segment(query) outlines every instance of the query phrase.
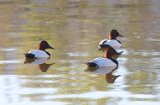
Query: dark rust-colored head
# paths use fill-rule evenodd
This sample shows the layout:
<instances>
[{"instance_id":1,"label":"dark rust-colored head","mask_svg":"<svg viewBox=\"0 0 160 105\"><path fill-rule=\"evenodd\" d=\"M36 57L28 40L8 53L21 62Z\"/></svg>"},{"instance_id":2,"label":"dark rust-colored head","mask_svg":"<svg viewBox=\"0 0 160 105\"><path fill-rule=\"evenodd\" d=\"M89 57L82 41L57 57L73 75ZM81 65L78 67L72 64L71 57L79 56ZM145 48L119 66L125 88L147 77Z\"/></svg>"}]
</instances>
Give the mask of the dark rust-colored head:
<instances>
[{"instance_id":1,"label":"dark rust-colored head","mask_svg":"<svg viewBox=\"0 0 160 105\"><path fill-rule=\"evenodd\" d=\"M43 40L42 40L39 45L39 49L41 50L50 49L55 49L49 45L47 41Z\"/></svg>"},{"instance_id":2,"label":"dark rust-colored head","mask_svg":"<svg viewBox=\"0 0 160 105\"><path fill-rule=\"evenodd\" d=\"M116 29L112 29L109 35L109 39L111 40L112 39L116 39L118 37L123 37L123 36L119 34L119 33Z\"/></svg>"}]
</instances>

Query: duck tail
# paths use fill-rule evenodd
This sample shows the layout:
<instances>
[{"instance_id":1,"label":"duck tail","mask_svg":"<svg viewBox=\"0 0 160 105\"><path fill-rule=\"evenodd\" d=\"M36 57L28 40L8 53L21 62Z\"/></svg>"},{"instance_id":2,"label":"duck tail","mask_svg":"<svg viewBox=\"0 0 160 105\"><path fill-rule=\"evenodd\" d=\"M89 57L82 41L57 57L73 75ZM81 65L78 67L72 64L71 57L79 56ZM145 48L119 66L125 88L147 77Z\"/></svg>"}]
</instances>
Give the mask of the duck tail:
<instances>
[{"instance_id":1,"label":"duck tail","mask_svg":"<svg viewBox=\"0 0 160 105\"><path fill-rule=\"evenodd\" d=\"M121 55L124 51L122 51L118 53Z\"/></svg>"},{"instance_id":2,"label":"duck tail","mask_svg":"<svg viewBox=\"0 0 160 105\"><path fill-rule=\"evenodd\" d=\"M122 52L115 52L117 53L113 55L113 58L116 59L121 55L123 55L121 54L125 51L120 51Z\"/></svg>"},{"instance_id":3,"label":"duck tail","mask_svg":"<svg viewBox=\"0 0 160 105\"><path fill-rule=\"evenodd\" d=\"M106 48L110 45L106 44L100 44L99 46L102 48Z\"/></svg>"},{"instance_id":4,"label":"duck tail","mask_svg":"<svg viewBox=\"0 0 160 105\"><path fill-rule=\"evenodd\" d=\"M86 63L88 67L95 67L95 69L98 65L96 63L92 62L88 62Z\"/></svg>"},{"instance_id":5,"label":"duck tail","mask_svg":"<svg viewBox=\"0 0 160 105\"><path fill-rule=\"evenodd\" d=\"M87 67L86 71L94 71L100 67L95 63L93 62L88 62L86 63L88 67Z\"/></svg>"},{"instance_id":6,"label":"duck tail","mask_svg":"<svg viewBox=\"0 0 160 105\"><path fill-rule=\"evenodd\" d=\"M25 54L24 54L27 59L31 59L35 58L35 55L27 53Z\"/></svg>"},{"instance_id":7,"label":"duck tail","mask_svg":"<svg viewBox=\"0 0 160 105\"><path fill-rule=\"evenodd\" d=\"M118 52L118 54L119 56L123 54L122 53L125 51L120 51L122 52Z\"/></svg>"}]
</instances>

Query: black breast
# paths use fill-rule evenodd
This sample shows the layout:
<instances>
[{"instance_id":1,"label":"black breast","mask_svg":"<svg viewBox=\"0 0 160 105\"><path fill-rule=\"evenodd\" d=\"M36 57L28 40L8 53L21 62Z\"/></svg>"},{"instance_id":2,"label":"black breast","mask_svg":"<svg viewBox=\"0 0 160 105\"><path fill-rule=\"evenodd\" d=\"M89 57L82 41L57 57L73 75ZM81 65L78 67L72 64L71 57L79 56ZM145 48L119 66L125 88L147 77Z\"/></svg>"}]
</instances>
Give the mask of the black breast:
<instances>
[{"instance_id":1,"label":"black breast","mask_svg":"<svg viewBox=\"0 0 160 105\"><path fill-rule=\"evenodd\" d=\"M112 58L109 58L117 65L116 68L114 70L118 69L119 65L118 61Z\"/></svg>"}]
</instances>

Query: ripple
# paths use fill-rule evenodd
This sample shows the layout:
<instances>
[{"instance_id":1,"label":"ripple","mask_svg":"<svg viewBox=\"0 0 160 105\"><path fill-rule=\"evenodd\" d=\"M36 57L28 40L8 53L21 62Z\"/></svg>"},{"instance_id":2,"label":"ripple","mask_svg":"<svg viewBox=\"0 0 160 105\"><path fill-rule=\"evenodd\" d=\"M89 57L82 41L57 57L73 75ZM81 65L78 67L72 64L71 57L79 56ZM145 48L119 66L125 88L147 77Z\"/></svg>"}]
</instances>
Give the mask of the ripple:
<instances>
[{"instance_id":1,"label":"ripple","mask_svg":"<svg viewBox=\"0 0 160 105\"><path fill-rule=\"evenodd\" d=\"M159 42L160 40L160 39L156 39L150 38L146 40L151 41Z\"/></svg>"},{"instance_id":2,"label":"ripple","mask_svg":"<svg viewBox=\"0 0 160 105\"><path fill-rule=\"evenodd\" d=\"M98 91L96 92L88 92L80 94L76 94L62 95L50 95L49 97L49 95L44 98L48 99L52 99L63 98L80 98L95 99L106 98L111 97L126 98L133 98L146 99L150 99L155 98L153 99L158 99L160 98L154 95L146 94L130 94L129 92L121 91L114 91L114 92L112 91L108 92Z\"/></svg>"},{"instance_id":3,"label":"ripple","mask_svg":"<svg viewBox=\"0 0 160 105\"><path fill-rule=\"evenodd\" d=\"M5 48L0 50L4 51L9 52L17 50L14 48Z\"/></svg>"},{"instance_id":4,"label":"ripple","mask_svg":"<svg viewBox=\"0 0 160 105\"><path fill-rule=\"evenodd\" d=\"M88 53L80 52L71 52L66 54L69 56L88 56Z\"/></svg>"},{"instance_id":5,"label":"ripple","mask_svg":"<svg viewBox=\"0 0 160 105\"><path fill-rule=\"evenodd\" d=\"M10 103L2 102L3 105L46 105L44 104L53 105L67 105L70 103L62 102L57 102L49 101L37 102L27 101L23 101L25 102L20 102Z\"/></svg>"},{"instance_id":6,"label":"ripple","mask_svg":"<svg viewBox=\"0 0 160 105\"><path fill-rule=\"evenodd\" d=\"M159 102L145 101L133 101L135 102L131 101L133 102L126 101L124 102L122 102L117 105L143 105L141 104L146 105L159 105Z\"/></svg>"},{"instance_id":7,"label":"ripple","mask_svg":"<svg viewBox=\"0 0 160 105\"><path fill-rule=\"evenodd\" d=\"M40 93L45 94L53 94L57 92L57 89L53 88L23 88L23 90L22 88L20 92L19 90L19 93L24 95L25 93L25 95L28 94L42 94Z\"/></svg>"},{"instance_id":8,"label":"ripple","mask_svg":"<svg viewBox=\"0 0 160 105\"><path fill-rule=\"evenodd\" d=\"M22 63L24 61L20 60L0 60L0 64L13 64Z\"/></svg>"}]
</instances>

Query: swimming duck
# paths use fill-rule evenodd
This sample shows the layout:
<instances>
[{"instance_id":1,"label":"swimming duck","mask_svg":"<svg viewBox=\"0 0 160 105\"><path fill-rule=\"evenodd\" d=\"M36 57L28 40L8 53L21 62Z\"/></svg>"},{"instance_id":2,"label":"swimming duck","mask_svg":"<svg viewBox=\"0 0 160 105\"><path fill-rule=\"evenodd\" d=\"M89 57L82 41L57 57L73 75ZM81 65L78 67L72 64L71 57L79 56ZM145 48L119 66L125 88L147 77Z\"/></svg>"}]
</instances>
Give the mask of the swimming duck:
<instances>
[{"instance_id":1,"label":"swimming duck","mask_svg":"<svg viewBox=\"0 0 160 105\"><path fill-rule=\"evenodd\" d=\"M123 36L119 34L119 33L116 29L112 29L109 35L109 39L105 39L101 41L100 40L99 47L98 45L99 50L104 50L106 46L106 45L110 45L112 47L116 50L118 50L118 49L122 47L120 46L122 46L120 41L115 38L119 37L123 37Z\"/></svg>"},{"instance_id":2,"label":"swimming duck","mask_svg":"<svg viewBox=\"0 0 160 105\"><path fill-rule=\"evenodd\" d=\"M88 69L87 67L87 71L94 71L98 73L103 74L106 72L106 74L111 71L114 70L116 70L118 67L118 61L112 58L114 54L118 53L112 48L112 47L108 45L105 51L105 53L104 57L99 57L92 60L87 63ZM100 68L105 68L105 70L97 70Z\"/></svg>"},{"instance_id":3,"label":"swimming duck","mask_svg":"<svg viewBox=\"0 0 160 105\"><path fill-rule=\"evenodd\" d=\"M39 50L32 50L25 54L25 57L28 59L32 58L30 59L36 58L34 59L45 58L50 58L50 53L45 50L48 49L55 49L49 45L47 41L43 40L42 40L39 45Z\"/></svg>"}]
</instances>

